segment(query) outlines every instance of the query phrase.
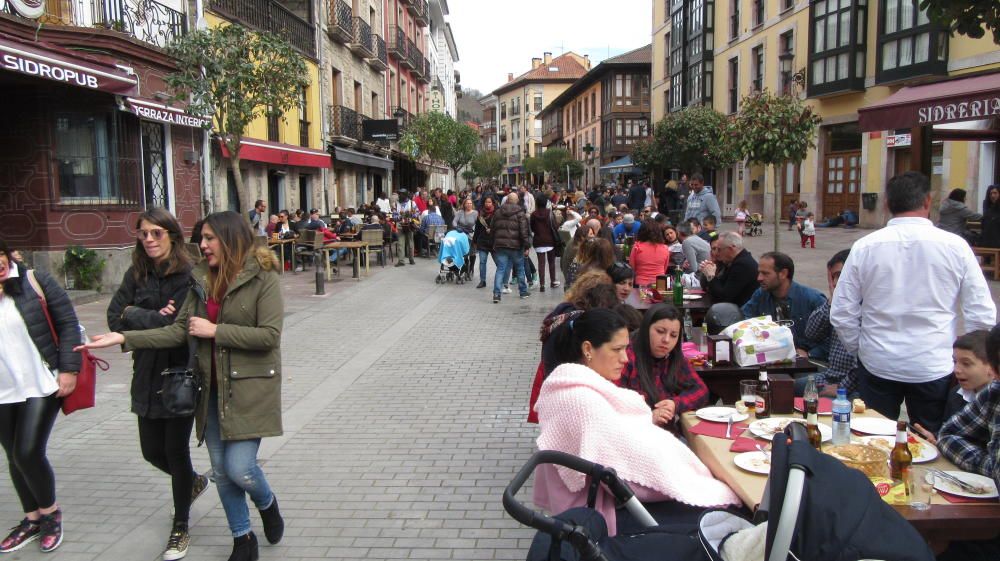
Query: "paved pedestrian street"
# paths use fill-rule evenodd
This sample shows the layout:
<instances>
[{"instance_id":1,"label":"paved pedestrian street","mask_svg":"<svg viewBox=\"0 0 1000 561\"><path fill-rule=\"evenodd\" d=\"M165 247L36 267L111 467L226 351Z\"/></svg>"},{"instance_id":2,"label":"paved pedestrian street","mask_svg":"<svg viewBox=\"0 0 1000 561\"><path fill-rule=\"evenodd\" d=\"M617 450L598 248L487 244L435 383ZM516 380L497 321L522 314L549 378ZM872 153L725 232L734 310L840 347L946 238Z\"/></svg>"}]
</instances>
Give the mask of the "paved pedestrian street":
<instances>
[{"instance_id":1,"label":"paved pedestrian street","mask_svg":"<svg viewBox=\"0 0 1000 561\"><path fill-rule=\"evenodd\" d=\"M491 304L490 288L434 284L437 266L433 260L419 259L416 266L375 268L359 283L347 275L328 285L326 297L313 296L313 272L282 277L287 311L283 336L283 377L284 437L265 439L259 456L287 520L285 539L277 546L261 545L261 559L523 559L533 532L518 525L501 509L501 490L533 450L536 427L524 422L530 385L539 356L537 334L541 319L564 296L561 289L532 294L527 301L508 294L500 305ZM150 561L160 557L170 529L171 511L169 480L141 458L134 415L129 412L130 358L108 349L99 355L110 360L112 369L100 378L97 408L58 419L48 452L57 474L58 499L64 511L66 541L54 554L42 555L34 545L4 557L13 560L87 561L92 559ZM214 486L192 507L190 560L225 560L233 546ZM782 232L784 246L797 261L796 279L825 291L825 260L867 230L820 231L816 250L799 249L793 234ZM106 297L77 309L90 334L105 332ZM0 521L13 526L23 515L8 479L0 485ZM192 449L196 468L203 473L209 469L204 446ZM755 256L771 248L771 237L747 240ZM251 508L255 530L264 542L257 513Z\"/></svg>"}]
</instances>

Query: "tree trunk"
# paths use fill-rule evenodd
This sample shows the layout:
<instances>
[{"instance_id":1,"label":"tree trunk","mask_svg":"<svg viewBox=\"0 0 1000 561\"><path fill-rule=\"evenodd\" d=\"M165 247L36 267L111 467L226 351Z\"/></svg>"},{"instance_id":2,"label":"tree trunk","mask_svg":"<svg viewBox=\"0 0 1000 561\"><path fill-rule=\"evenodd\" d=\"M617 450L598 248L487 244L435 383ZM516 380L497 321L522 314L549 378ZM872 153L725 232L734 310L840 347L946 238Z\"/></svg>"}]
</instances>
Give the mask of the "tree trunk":
<instances>
[{"instance_id":1,"label":"tree trunk","mask_svg":"<svg viewBox=\"0 0 1000 561\"><path fill-rule=\"evenodd\" d=\"M230 170L232 171L236 187L237 201L237 207L241 212L245 209L244 202L246 198L242 176L240 172L240 151L241 143L240 139L235 139L234 141L225 143L230 155ZM227 189L227 199L228 197L228 187Z\"/></svg>"},{"instance_id":2,"label":"tree trunk","mask_svg":"<svg viewBox=\"0 0 1000 561\"><path fill-rule=\"evenodd\" d=\"M783 209L781 209L781 199L780 182L778 172L778 164L772 164L774 188L773 198L774 204L773 220L774 232L774 251L778 253L780 246L780 216Z\"/></svg>"}]
</instances>

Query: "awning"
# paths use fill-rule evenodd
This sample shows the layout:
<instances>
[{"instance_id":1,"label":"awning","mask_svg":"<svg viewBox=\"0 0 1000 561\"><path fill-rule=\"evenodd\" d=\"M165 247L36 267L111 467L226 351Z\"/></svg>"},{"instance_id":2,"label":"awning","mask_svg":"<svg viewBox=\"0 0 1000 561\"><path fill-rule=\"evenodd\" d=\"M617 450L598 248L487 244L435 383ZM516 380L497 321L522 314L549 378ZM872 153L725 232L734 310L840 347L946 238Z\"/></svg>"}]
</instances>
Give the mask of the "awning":
<instances>
[{"instance_id":1,"label":"awning","mask_svg":"<svg viewBox=\"0 0 1000 561\"><path fill-rule=\"evenodd\" d=\"M985 119L1000 115L1000 72L986 75L962 78L929 84L904 87L885 99L858 110L860 131L865 132L900 129L928 125Z\"/></svg>"},{"instance_id":2,"label":"awning","mask_svg":"<svg viewBox=\"0 0 1000 561\"><path fill-rule=\"evenodd\" d=\"M602 171L621 173L641 172L642 171L640 167L634 165L631 156L626 156L598 168Z\"/></svg>"},{"instance_id":3,"label":"awning","mask_svg":"<svg viewBox=\"0 0 1000 561\"><path fill-rule=\"evenodd\" d=\"M186 113L182 108L171 107L155 101L142 98L127 97L125 101L130 111L139 117L168 124L186 126L196 128L202 128L210 124L209 120Z\"/></svg>"},{"instance_id":4,"label":"awning","mask_svg":"<svg viewBox=\"0 0 1000 561\"><path fill-rule=\"evenodd\" d=\"M134 95L138 93L138 80L133 76L127 75L124 71L116 67L89 60L72 51L52 46L21 42L8 37L0 37L0 69L79 87L121 95Z\"/></svg>"},{"instance_id":5,"label":"awning","mask_svg":"<svg viewBox=\"0 0 1000 561\"><path fill-rule=\"evenodd\" d=\"M340 147L333 147L333 158L340 162L348 163L368 167L374 167L391 171L394 167L394 162L390 159Z\"/></svg>"},{"instance_id":6,"label":"awning","mask_svg":"<svg viewBox=\"0 0 1000 561\"><path fill-rule=\"evenodd\" d=\"M254 139L242 139L239 159L273 164L320 168L331 168L331 155L325 151L303 147ZM219 139L223 156L229 158L229 153L224 143Z\"/></svg>"}]
</instances>

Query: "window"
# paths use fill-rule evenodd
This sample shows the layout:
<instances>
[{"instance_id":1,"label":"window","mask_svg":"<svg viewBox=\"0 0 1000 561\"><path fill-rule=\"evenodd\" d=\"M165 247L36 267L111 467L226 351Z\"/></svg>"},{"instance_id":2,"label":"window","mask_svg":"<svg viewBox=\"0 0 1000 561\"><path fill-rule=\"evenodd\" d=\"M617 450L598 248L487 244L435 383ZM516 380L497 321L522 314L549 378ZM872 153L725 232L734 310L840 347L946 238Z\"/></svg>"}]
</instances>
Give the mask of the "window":
<instances>
[{"instance_id":1,"label":"window","mask_svg":"<svg viewBox=\"0 0 1000 561\"><path fill-rule=\"evenodd\" d=\"M669 78L670 74L671 60L671 56L670 39L671 35L670 32L665 33L663 38L664 40L664 66L663 79L665 80Z\"/></svg>"},{"instance_id":2,"label":"window","mask_svg":"<svg viewBox=\"0 0 1000 561\"><path fill-rule=\"evenodd\" d=\"M540 112L543 108L543 94L537 92L534 96L534 112Z\"/></svg>"},{"instance_id":3,"label":"window","mask_svg":"<svg viewBox=\"0 0 1000 561\"><path fill-rule=\"evenodd\" d=\"M406 80L401 78L400 81L400 106L405 110L409 111L408 98L407 94L408 92L408 86Z\"/></svg>"},{"instance_id":4,"label":"window","mask_svg":"<svg viewBox=\"0 0 1000 561\"><path fill-rule=\"evenodd\" d=\"M730 0L729 25L729 37L730 41L737 39L740 33L739 27L740 21L740 12L739 7L741 0Z\"/></svg>"},{"instance_id":5,"label":"window","mask_svg":"<svg viewBox=\"0 0 1000 561\"><path fill-rule=\"evenodd\" d=\"M308 109L308 87L302 87L299 91L298 105L299 121L299 140L300 146L309 147L309 130Z\"/></svg>"},{"instance_id":6,"label":"window","mask_svg":"<svg viewBox=\"0 0 1000 561\"><path fill-rule=\"evenodd\" d=\"M812 96L844 91L860 91L864 90L865 60L866 0L812 0L810 4L810 25L807 93Z\"/></svg>"},{"instance_id":7,"label":"window","mask_svg":"<svg viewBox=\"0 0 1000 561\"><path fill-rule=\"evenodd\" d=\"M779 36L779 57L780 79L780 91L784 94L790 94L792 89L794 70L793 66L794 60L794 36L792 30Z\"/></svg>"},{"instance_id":8,"label":"window","mask_svg":"<svg viewBox=\"0 0 1000 561\"><path fill-rule=\"evenodd\" d=\"M596 100L596 92L591 92L590 104L591 108L591 119L596 119L596 111L597 107Z\"/></svg>"},{"instance_id":9,"label":"window","mask_svg":"<svg viewBox=\"0 0 1000 561\"><path fill-rule=\"evenodd\" d=\"M795 0L781 0L781 11L783 12L791 9L794 8L795 4Z\"/></svg>"},{"instance_id":10,"label":"window","mask_svg":"<svg viewBox=\"0 0 1000 561\"><path fill-rule=\"evenodd\" d=\"M763 25L765 18L765 0L752 0L753 4L753 27L755 28ZM835 2L838 0L830 0Z\"/></svg>"},{"instance_id":11,"label":"window","mask_svg":"<svg viewBox=\"0 0 1000 561\"><path fill-rule=\"evenodd\" d=\"M520 115L521 110L520 97L515 97L511 104L511 115Z\"/></svg>"},{"instance_id":12,"label":"window","mask_svg":"<svg viewBox=\"0 0 1000 561\"><path fill-rule=\"evenodd\" d=\"M715 0L674 0L671 4L672 13L671 20L672 24L670 44L670 66L671 94L670 111L677 111L687 106L711 104L711 88L714 40L714 8Z\"/></svg>"},{"instance_id":13,"label":"window","mask_svg":"<svg viewBox=\"0 0 1000 561\"><path fill-rule=\"evenodd\" d=\"M58 186L61 202L67 203L118 204L138 204L138 192L123 191L123 186L141 186L140 160L136 151L140 143L138 131L138 120L115 111L101 112L57 113L55 117L55 157L58 170Z\"/></svg>"},{"instance_id":14,"label":"window","mask_svg":"<svg viewBox=\"0 0 1000 561\"><path fill-rule=\"evenodd\" d=\"M759 92L763 90L764 64L764 48L762 44L753 48L751 52L751 71L752 91Z\"/></svg>"},{"instance_id":15,"label":"window","mask_svg":"<svg viewBox=\"0 0 1000 561\"><path fill-rule=\"evenodd\" d=\"M728 68L729 84L728 92L729 96L728 107L728 111L730 114L738 112L739 92L739 63L738 58L733 58L728 61Z\"/></svg>"},{"instance_id":16,"label":"window","mask_svg":"<svg viewBox=\"0 0 1000 561\"><path fill-rule=\"evenodd\" d=\"M505 124L501 124L500 127L500 141L504 143L507 139L507 125Z\"/></svg>"},{"instance_id":17,"label":"window","mask_svg":"<svg viewBox=\"0 0 1000 561\"><path fill-rule=\"evenodd\" d=\"M267 130L268 140L274 142L280 142L280 123L281 113L270 108L269 109L266 116L267 126Z\"/></svg>"},{"instance_id":18,"label":"window","mask_svg":"<svg viewBox=\"0 0 1000 561\"><path fill-rule=\"evenodd\" d=\"M879 19L876 82L886 82L924 75L947 73L948 44L947 29L930 22L925 12L919 9L919 0L885 0L879 3L880 10Z\"/></svg>"},{"instance_id":19,"label":"window","mask_svg":"<svg viewBox=\"0 0 1000 561\"><path fill-rule=\"evenodd\" d=\"M500 117L502 120L507 118L507 106L506 102L502 102L501 104L500 113Z\"/></svg>"}]
</instances>

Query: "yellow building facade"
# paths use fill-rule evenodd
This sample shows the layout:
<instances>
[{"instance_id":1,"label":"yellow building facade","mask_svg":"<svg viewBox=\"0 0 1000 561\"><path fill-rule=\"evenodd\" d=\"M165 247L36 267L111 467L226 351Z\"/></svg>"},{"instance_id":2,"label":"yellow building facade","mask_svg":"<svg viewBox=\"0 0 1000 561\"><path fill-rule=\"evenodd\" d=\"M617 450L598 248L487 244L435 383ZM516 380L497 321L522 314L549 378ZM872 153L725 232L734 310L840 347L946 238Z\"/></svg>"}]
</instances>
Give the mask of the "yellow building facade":
<instances>
[{"instance_id":1,"label":"yellow building facade","mask_svg":"<svg viewBox=\"0 0 1000 561\"><path fill-rule=\"evenodd\" d=\"M670 38L671 25L668 1L652 1L653 18L651 47L652 51L651 76L651 117L654 124L660 121L669 110L670 73L669 68Z\"/></svg>"},{"instance_id":2,"label":"yellow building facade","mask_svg":"<svg viewBox=\"0 0 1000 561\"><path fill-rule=\"evenodd\" d=\"M883 101L901 88L951 77L1000 71L1000 48L987 38L975 40L962 36L952 37L928 21L918 8L919 0L715 0L712 94L712 106L726 115L738 112L741 98L758 89L791 93L805 99L822 121L814 148L800 165L776 170L782 210L793 200L804 201L820 218L834 216L846 209L858 213L863 225L881 225L886 218L882 203L885 182L896 173L917 168L909 143L909 130L861 132L858 125L858 109ZM959 186L969 192L968 205L973 208L996 177L996 141L935 140L931 146L932 180L937 196ZM774 170L740 164L716 172L715 189L727 215L743 199L753 211L773 216ZM945 125L941 128L977 128L975 123ZM861 203L864 192L876 195L868 198L868 209ZM948 138L935 128L934 137Z\"/></svg>"}]
</instances>

